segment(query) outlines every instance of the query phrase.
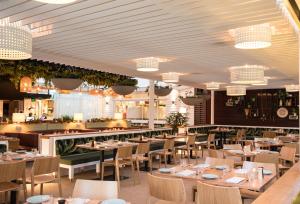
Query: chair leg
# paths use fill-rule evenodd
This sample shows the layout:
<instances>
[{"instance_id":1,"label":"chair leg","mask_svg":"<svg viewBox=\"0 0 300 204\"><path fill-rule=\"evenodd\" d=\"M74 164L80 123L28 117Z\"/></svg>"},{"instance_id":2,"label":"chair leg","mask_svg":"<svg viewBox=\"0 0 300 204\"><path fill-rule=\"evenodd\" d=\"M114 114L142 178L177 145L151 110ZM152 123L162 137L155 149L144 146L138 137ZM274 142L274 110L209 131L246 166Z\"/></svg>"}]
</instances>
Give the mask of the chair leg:
<instances>
[{"instance_id":1,"label":"chair leg","mask_svg":"<svg viewBox=\"0 0 300 204\"><path fill-rule=\"evenodd\" d=\"M174 150L173 157L174 163L176 166L177 162L177 155L175 151Z\"/></svg>"},{"instance_id":2,"label":"chair leg","mask_svg":"<svg viewBox=\"0 0 300 204\"><path fill-rule=\"evenodd\" d=\"M34 188L35 186L33 180L31 183L31 196L34 196Z\"/></svg>"},{"instance_id":3,"label":"chair leg","mask_svg":"<svg viewBox=\"0 0 300 204\"><path fill-rule=\"evenodd\" d=\"M4 203L7 204L8 202L8 193L10 192L6 191L4 194Z\"/></svg>"},{"instance_id":4,"label":"chair leg","mask_svg":"<svg viewBox=\"0 0 300 204\"><path fill-rule=\"evenodd\" d=\"M133 160L131 160L131 167L132 171L131 175L132 174L133 183L135 186L136 182L135 169L134 165ZM139 171L139 170L138 169L138 171Z\"/></svg>"},{"instance_id":5,"label":"chair leg","mask_svg":"<svg viewBox=\"0 0 300 204\"><path fill-rule=\"evenodd\" d=\"M74 169L71 165L69 168L69 172L68 175L69 173L68 177L69 175L69 180L72 181L74 177Z\"/></svg>"},{"instance_id":6,"label":"chair leg","mask_svg":"<svg viewBox=\"0 0 300 204\"><path fill-rule=\"evenodd\" d=\"M100 174L101 166L100 168L100 163L97 163L96 166L96 173L98 177Z\"/></svg>"},{"instance_id":7,"label":"chair leg","mask_svg":"<svg viewBox=\"0 0 300 204\"><path fill-rule=\"evenodd\" d=\"M159 168L161 168L161 155L159 155Z\"/></svg>"},{"instance_id":8,"label":"chair leg","mask_svg":"<svg viewBox=\"0 0 300 204\"><path fill-rule=\"evenodd\" d=\"M138 181L140 181L140 169L139 164L139 160L137 157L136 161L136 165L138 178Z\"/></svg>"},{"instance_id":9,"label":"chair leg","mask_svg":"<svg viewBox=\"0 0 300 204\"><path fill-rule=\"evenodd\" d=\"M105 179L104 178L104 169L105 165L103 164L101 164L101 174L100 172L101 176L101 180Z\"/></svg>"},{"instance_id":10,"label":"chair leg","mask_svg":"<svg viewBox=\"0 0 300 204\"><path fill-rule=\"evenodd\" d=\"M118 184L118 189L120 192L120 170L118 164L116 164L115 167L115 172L116 180Z\"/></svg>"},{"instance_id":11,"label":"chair leg","mask_svg":"<svg viewBox=\"0 0 300 204\"><path fill-rule=\"evenodd\" d=\"M164 158L165 168L167 167L167 156L168 155L164 154Z\"/></svg>"},{"instance_id":12,"label":"chair leg","mask_svg":"<svg viewBox=\"0 0 300 204\"><path fill-rule=\"evenodd\" d=\"M149 164L150 172L152 175L152 156L150 154L149 159Z\"/></svg>"},{"instance_id":13,"label":"chair leg","mask_svg":"<svg viewBox=\"0 0 300 204\"><path fill-rule=\"evenodd\" d=\"M59 196L62 197L62 190L61 179L58 180Z\"/></svg>"},{"instance_id":14,"label":"chair leg","mask_svg":"<svg viewBox=\"0 0 300 204\"><path fill-rule=\"evenodd\" d=\"M43 183L41 183L40 186L40 195L44 194L43 193Z\"/></svg>"},{"instance_id":15,"label":"chair leg","mask_svg":"<svg viewBox=\"0 0 300 204\"><path fill-rule=\"evenodd\" d=\"M27 190L25 178L24 177L23 184L23 188L24 196L24 200L28 199L27 198Z\"/></svg>"}]
</instances>

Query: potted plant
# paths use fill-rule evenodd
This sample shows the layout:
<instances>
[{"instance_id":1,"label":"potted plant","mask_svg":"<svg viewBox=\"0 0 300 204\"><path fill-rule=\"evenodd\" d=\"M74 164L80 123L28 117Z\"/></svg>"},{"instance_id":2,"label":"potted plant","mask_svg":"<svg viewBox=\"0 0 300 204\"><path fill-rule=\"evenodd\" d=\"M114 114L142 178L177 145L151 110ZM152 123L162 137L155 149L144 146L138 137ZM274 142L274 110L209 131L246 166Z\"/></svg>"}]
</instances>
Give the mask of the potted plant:
<instances>
[{"instance_id":1,"label":"potted plant","mask_svg":"<svg viewBox=\"0 0 300 204\"><path fill-rule=\"evenodd\" d=\"M181 127L182 127L186 126L188 119L184 114L177 112L175 113L171 113L166 117L166 121L169 126L171 127L173 132L178 132L178 128Z\"/></svg>"},{"instance_id":2,"label":"potted plant","mask_svg":"<svg viewBox=\"0 0 300 204\"><path fill-rule=\"evenodd\" d=\"M122 96L128 95L134 92L136 88L137 82L137 80L132 78L127 78L123 80L118 82L113 86L111 87L114 92L120 95L124 95Z\"/></svg>"}]
</instances>

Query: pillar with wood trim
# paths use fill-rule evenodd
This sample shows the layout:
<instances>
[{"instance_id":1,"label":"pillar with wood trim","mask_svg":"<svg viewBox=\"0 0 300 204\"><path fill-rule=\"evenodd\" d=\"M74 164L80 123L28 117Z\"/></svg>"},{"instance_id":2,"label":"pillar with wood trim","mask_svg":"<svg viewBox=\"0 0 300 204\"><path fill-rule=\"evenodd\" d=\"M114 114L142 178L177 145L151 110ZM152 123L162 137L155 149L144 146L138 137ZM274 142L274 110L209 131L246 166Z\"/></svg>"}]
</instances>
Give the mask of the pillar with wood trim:
<instances>
[{"instance_id":1,"label":"pillar with wood trim","mask_svg":"<svg viewBox=\"0 0 300 204\"><path fill-rule=\"evenodd\" d=\"M149 106L148 113L149 125L149 129L152 129L153 131L154 127L155 111L154 101L155 97L154 88L154 81L152 80L150 80L149 87Z\"/></svg>"},{"instance_id":2,"label":"pillar with wood trim","mask_svg":"<svg viewBox=\"0 0 300 204\"><path fill-rule=\"evenodd\" d=\"M215 94L214 90L211 90L211 109L210 124L212 124L213 126L214 122L214 118L215 106L215 102L214 104L215 100Z\"/></svg>"}]
</instances>

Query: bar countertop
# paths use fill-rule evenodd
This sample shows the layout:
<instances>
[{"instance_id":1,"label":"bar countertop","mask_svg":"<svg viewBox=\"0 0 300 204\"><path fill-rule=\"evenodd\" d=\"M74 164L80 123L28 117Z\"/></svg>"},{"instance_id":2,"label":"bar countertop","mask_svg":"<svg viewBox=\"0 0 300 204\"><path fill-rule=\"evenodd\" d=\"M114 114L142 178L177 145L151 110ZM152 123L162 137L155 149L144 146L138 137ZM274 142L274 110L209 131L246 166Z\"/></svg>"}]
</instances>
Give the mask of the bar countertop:
<instances>
[{"instance_id":1,"label":"bar countertop","mask_svg":"<svg viewBox=\"0 0 300 204\"><path fill-rule=\"evenodd\" d=\"M291 204L297 195L300 191L300 162L298 162L281 177L271 186L255 200L252 204L264 204L268 203L285 204Z\"/></svg>"}]
</instances>

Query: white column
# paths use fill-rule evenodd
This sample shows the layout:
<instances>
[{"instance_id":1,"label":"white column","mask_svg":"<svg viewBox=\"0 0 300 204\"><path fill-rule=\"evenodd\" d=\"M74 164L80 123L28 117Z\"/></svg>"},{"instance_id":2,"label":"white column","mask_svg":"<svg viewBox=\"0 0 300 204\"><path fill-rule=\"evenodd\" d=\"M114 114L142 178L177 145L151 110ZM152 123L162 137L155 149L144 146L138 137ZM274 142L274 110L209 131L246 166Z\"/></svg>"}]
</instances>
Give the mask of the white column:
<instances>
[{"instance_id":1,"label":"white column","mask_svg":"<svg viewBox=\"0 0 300 204\"><path fill-rule=\"evenodd\" d=\"M214 104L215 100L215 95L214 90L211 90L211 115L210 119L211 117L211 122L209 123L214 124L214 119L215 107L214 109L215 105L215 102Z\"/></svg>"},{"instance_id":2,"label":"white column","mask_svg":"<svg viewBox=\"0 0 300 204\"><path fill-rule=\"evenodd\" d=\"M149 107L148 111L149 125L149 129L154 129L154 125L155 111L154 100L155 96L154 91L154 81L152 80L150 80L149 87Z\"/></svg>"}]
</instances>

